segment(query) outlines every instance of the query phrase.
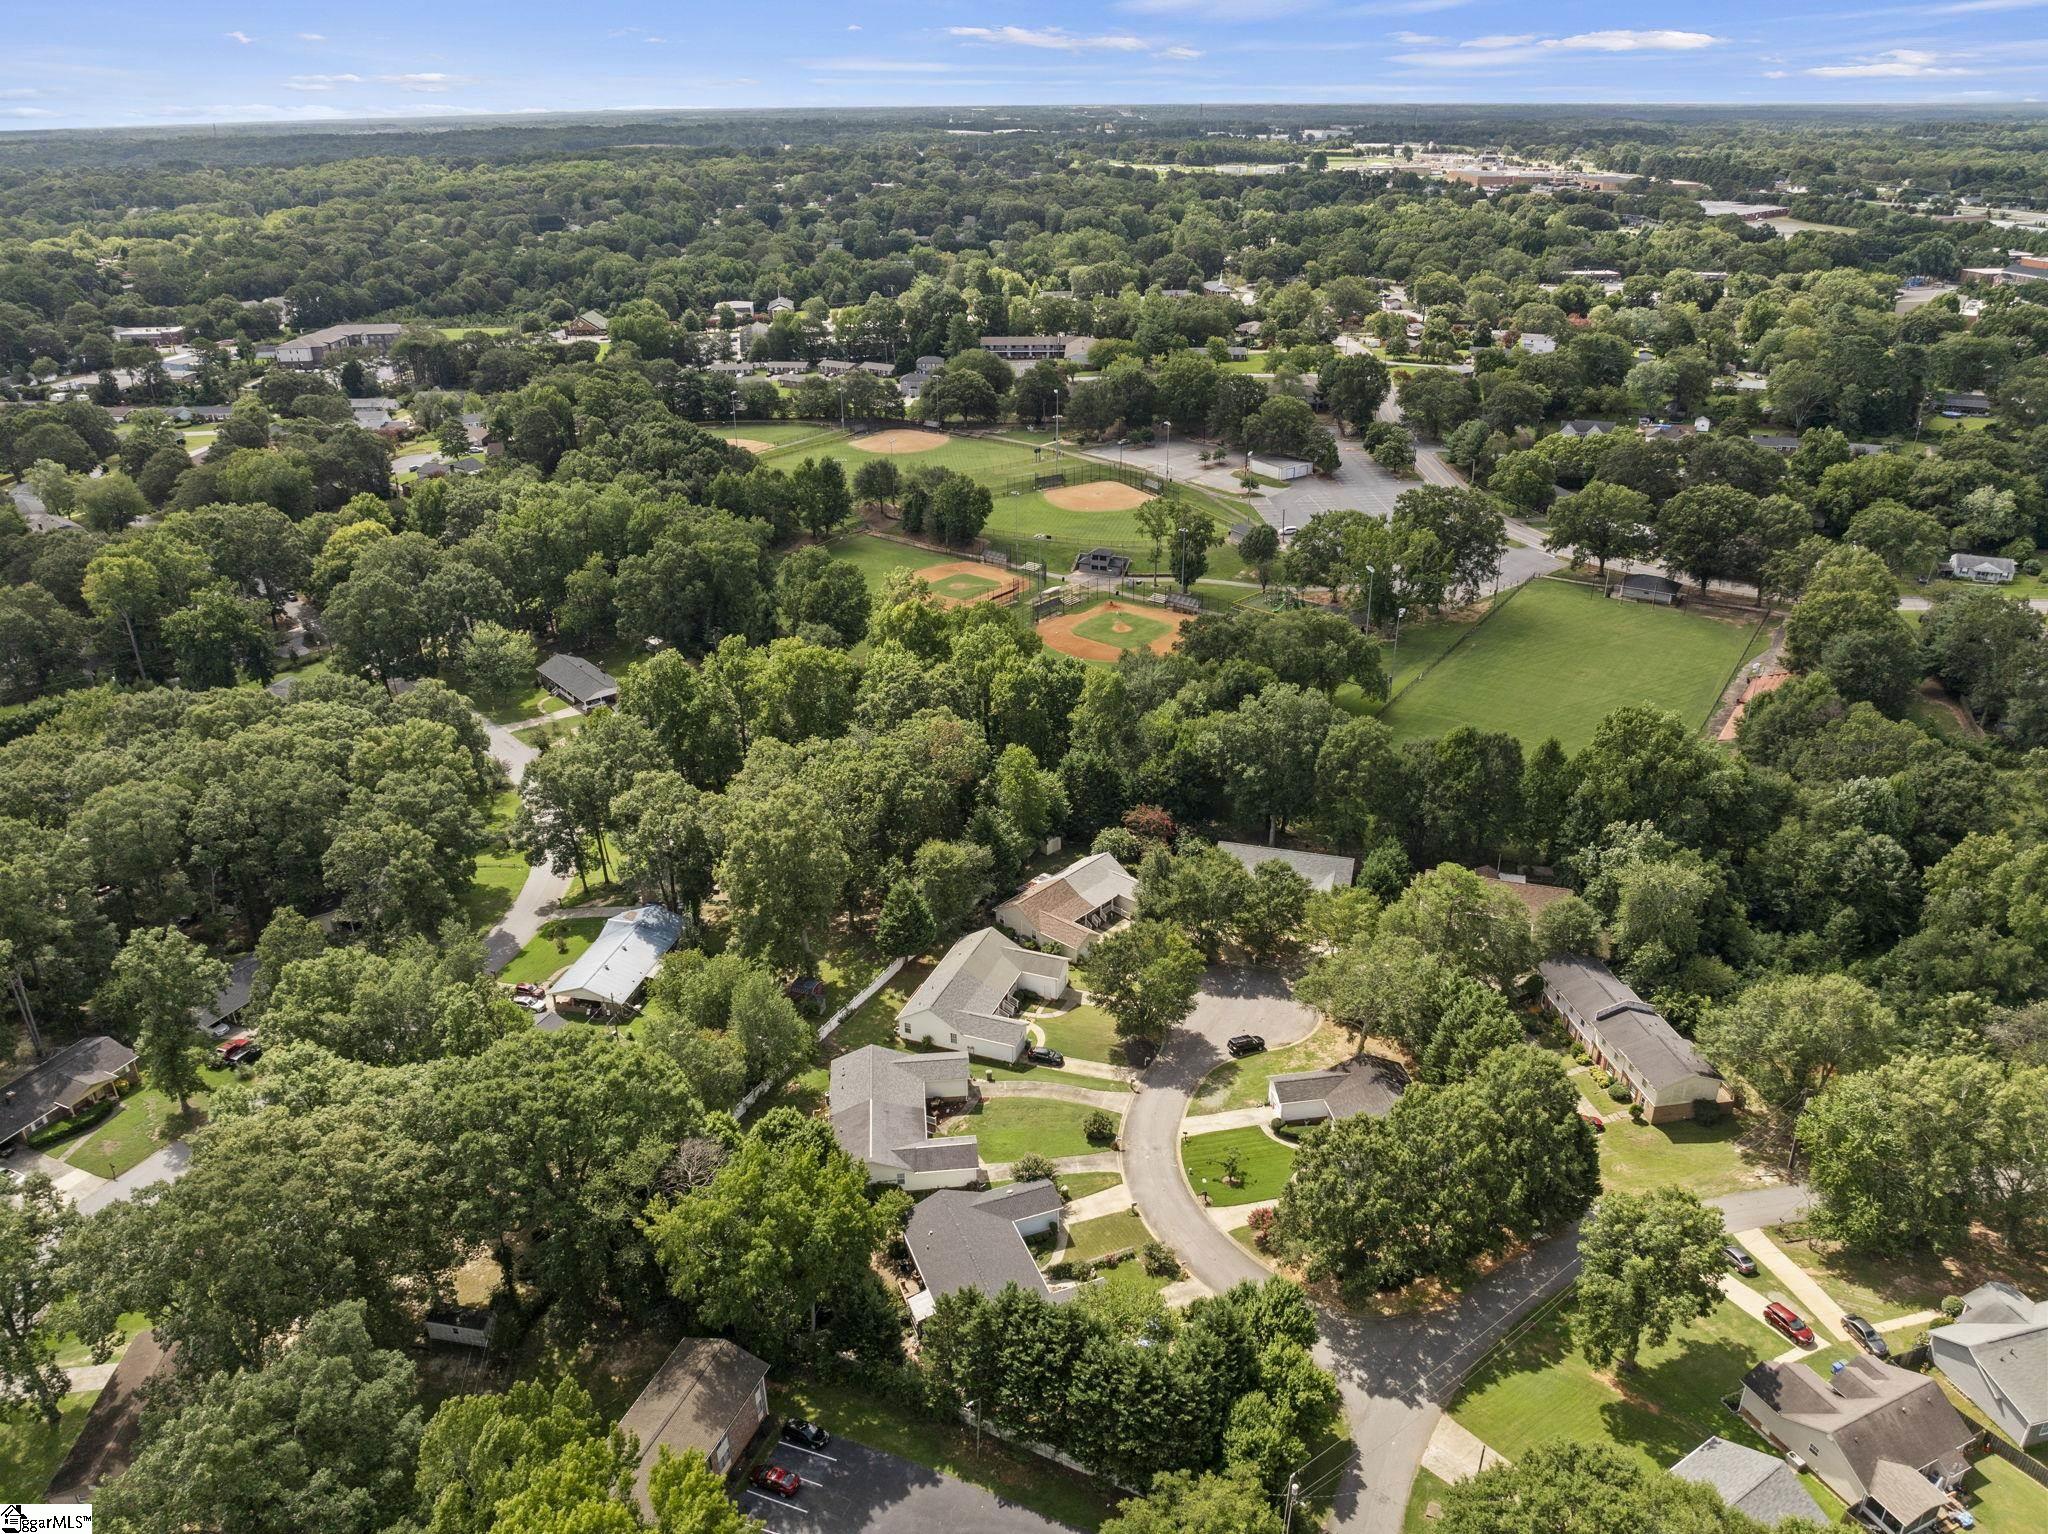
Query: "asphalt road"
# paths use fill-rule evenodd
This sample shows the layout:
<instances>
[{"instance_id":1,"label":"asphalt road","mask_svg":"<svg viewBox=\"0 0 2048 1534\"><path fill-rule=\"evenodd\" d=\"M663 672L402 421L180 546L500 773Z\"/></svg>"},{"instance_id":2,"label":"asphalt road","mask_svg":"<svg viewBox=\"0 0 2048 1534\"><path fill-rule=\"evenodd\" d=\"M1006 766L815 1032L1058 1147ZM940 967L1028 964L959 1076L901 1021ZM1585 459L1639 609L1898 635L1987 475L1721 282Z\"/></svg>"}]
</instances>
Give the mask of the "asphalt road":
<instances>
[{"instance_id":1,"label":"asphalt road","mask_svg":"<svg viewBox=\"0 0 2048 1534\"><path fill-rule=\"evenodd\" d=\"M763 1522L771 1534L961 1534L1066 1534L1062 1526L985 1490L902 1459L844 1439L835 1439L821 1454L778 1443L771 1462L796 1472L805 1483L795 1499L747 1489L737 1494L743 1510Z\"/></svg>"},{"instance_id":2,"label":"asphalt road","mask_svg":"<svg viewBox=\"0 0 2048 1534\"><path fill-rule=\"evenodd\" d=\"M1319 1308L1318 1362L1337 1378L1355 1453L1346 1463L1314 1463L1301 1478L1313 1497L1333 1493L1331 1527L1359 1534L1399 1534L1418 1464L1445 1403L1471 1369L1528 1310L1572 1281L1578 1267L1575 1228L1539 1246L1465 1292L1451 1305L1420 1315L1385 1318ZM1201 1078L1227 1058L1222 1042L1235 1032L1262 1032L1274 1046L1303 1036L1313 1028L1313 1016L1289 996L1275 974L1213 974L1189 1023L1176 1029L1145 1075L1124 1125L1126 1177L1137 1207L1154 1234L1176 1249L1190 1273L1214 1291L1270 1276L1267 1269L1211 1222L1185 1180L1178 1153L1182 1117ZM1796 1219L1807 1207L1806 1189L1786 1186L1717 1199L1731 1231Z\"/></svg>"}]
</instances>

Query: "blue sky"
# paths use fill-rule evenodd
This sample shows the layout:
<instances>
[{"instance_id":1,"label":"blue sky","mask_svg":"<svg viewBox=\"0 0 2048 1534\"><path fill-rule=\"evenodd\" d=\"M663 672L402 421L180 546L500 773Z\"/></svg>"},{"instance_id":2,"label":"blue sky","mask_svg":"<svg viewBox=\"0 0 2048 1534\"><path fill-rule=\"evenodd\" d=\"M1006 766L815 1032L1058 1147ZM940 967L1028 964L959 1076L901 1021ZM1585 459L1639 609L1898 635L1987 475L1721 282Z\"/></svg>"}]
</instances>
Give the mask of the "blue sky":
<instances>
[{"instance_id":1,"label":"blue sky","mask_svg":"<svg viewBox=\"0 0 2048 1534\"><path fill-rule=\"evenodd\" d=\"M1523 0L1049 0L1003 7L978 0L756 0L756 4L661 3L657 0L427 0L308 4L293 0L200 0L178 7L127 0L6 0L0 7L0 128L344 119L590 109L1147 101L1888 102L2025 103L2048 95L2048 0L1928 0L1924 3L1571 3L1535 5Z\"/></svg>"}]
</instances>

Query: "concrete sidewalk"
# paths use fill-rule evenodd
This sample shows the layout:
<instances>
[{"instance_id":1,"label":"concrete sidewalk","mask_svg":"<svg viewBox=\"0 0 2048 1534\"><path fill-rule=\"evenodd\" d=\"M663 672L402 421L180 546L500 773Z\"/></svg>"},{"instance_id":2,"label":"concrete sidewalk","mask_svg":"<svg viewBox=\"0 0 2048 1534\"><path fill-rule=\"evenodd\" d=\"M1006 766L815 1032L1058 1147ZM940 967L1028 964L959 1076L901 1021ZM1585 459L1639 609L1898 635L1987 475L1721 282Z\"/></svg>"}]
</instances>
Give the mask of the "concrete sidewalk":
<instances>
[{"instance_id":1,"label":"concrete sidewalk","mask_svg":"<svg viewBox=\"0 0 2048 1534\"><path fill-rule=\"evenodd\" d=\"M1250 1127L1264 1128L1270 1125L1274 1115L1270 1106L1261 1105L1249 1108L1228 1110L1207 1114L1191 1113L1182 1121L1183 1137L1230 1129Z\"/></svg>"},{"instance_id":2,"label":"concrete sidewalk","mask_svg":"<svg viewBox=\"0 0 2048 1534\"><path fill-rule=\"evenodd\" d=\"M1066 1204L1063 1217L1066 1223L1071 1224L1123 1212L1134 1206L1134 1197L1127 1183L1121 1183L1114 1187L1073 1200Z\"/></svg>"},{"instance_id":3,"label":"concrete sidewalk","mask_svg":"<svg viewBox=\"0 0 2048 1534\"><path fill-rule=\"evenodd\" d=\"M974 1089L984 1098L992 1100L1017 1097L1047 1099L1100 1109L1119 1115L1128 1110L1132 1094L1126 1092L1081 1088L1063 1084L1022 1081L976 1079Z\"/></svg>"},{"instance_id":4,"label":"concrete sidewalk","mask_svg":"<svg viewBox=\"0 0 2048 1534\"><path fill-rule=\"evenodd\" d=\"M1817 1332L1825 1331L1835 1340L1844 1340L1849 1336L1842 1319L1844 1312L1837 1302L1775 1243L1762 1228L1738 1232L1735 1238L1787 1291L1794 1306Z\"/></svg>"},{"instance_id":5,"label":"concrete sidewalk","mask_svg":"<svg viewBox=\"0 0 2048 1534\"><path fill-rule=\"evenodd\" d=\"M1453 1484L1469 1479L1487 1466L1505 1466L1511 1462L1445 1413L1439 1416L1420 1464L1446 1482Z\"/></svg>"}]
</instances>

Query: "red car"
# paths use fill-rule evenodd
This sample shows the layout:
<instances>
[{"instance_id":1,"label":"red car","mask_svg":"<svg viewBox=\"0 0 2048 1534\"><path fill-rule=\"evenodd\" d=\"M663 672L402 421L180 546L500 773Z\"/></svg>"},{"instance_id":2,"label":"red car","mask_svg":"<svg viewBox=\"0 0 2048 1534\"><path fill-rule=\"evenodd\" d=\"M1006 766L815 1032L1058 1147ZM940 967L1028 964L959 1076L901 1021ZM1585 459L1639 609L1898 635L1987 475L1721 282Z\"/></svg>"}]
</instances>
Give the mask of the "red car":
<instances>
[{"instance_id":1,"label":"red car","mask_svg":"<svg viewBox=\"0 0 2048 1534\"><path fill-rule=\"evenodd\" d=\"M802 1480L796 1472L773 1464L766 1464L756 1468L751 1475L752 1484L757 1488L772 1492L786 1499L796 1496L802 1487Z\"/></svg>"},{"instance_id":2,"label":"red car","mask_svg":"<svg viewBox=\"0 0 2048 1534\"><path fill-rule=\"evenodd\" d=\"M538 983L523 982L514 984L513 989L514 994L521 997L540 998L545 995L544 988Z\"/></svg>"},{"instance_id":3,"label":"red car","mask_svg":"<svg viewBox=\"0 0 2048 1534\"><path fill-rule=\"evenodd\" d=\"M1764 1310L1764 1321L1789 1339L1803 1346L1813 1345L1815 1339L1813 1331L1797 1313L1782 1303L1773 1301L1767 1304Z\"/></svg>"},{"instance_id":4,"label":"red car","mask_svg":"<svg viewBox=\"0 0 2048 1534\"><path fill-rule=\"evenodd\" d=\"M246 1034L237 1034L218 1045L216 1053L222 1064L232 1064L254 1043L253 1036Z\"/></svg>"}]
</instances>

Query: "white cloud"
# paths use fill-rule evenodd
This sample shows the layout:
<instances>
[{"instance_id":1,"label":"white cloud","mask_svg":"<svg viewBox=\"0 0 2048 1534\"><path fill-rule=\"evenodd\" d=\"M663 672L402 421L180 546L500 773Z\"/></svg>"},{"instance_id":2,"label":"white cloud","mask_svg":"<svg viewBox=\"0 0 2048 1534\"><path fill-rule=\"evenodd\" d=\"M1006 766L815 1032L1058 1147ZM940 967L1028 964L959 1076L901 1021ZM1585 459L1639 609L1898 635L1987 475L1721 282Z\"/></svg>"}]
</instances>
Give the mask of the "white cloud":
<instances>
[{"instance_id":1,"label":"white cloud","mask_svg":"<svg viewBox=\"0 0 2048 1534\"><path fill-rule=\"evenodd\" d=\"M1809 68L1804 72L1811 77L1845 79L1868 78L1924 78L1961 76L1977 72L1968 67L1940 64L1941 55L1927 51L1910 49L1892 49L1864 59L1847 63Z\"/></svg>"},{"instance_id":2,"label":"white cloud","mask_svg":"<svg viewBox=\"0 0 2048 1534\"><path fill-rule=\"evenodd\" d=\"M360 84L363 77L352 73L338 74L304 74L291 76L284 83L288 89L304 92L322 92L331 90L340 84Z\"/></svg>"},{"instance_id":3,"label":"white cloud","mask_svg":"<svg viewBox=\"0 0 2048 1534\"><path fill-rule=\"evenodd\" d=\"M1607 29L1559 37L1547 37L1534 34L1490 35L1469 39L1455 46L1393 55L1394 62L1412 67L1430 69L1464 69L1509 67L1563 54L1668 53L1697 51L1719 45L1726 40L1707 33L1666 29Z\"/></svg>"},{"instance_id":4,"label":"white cloud","mask_svg":"<svg viewBox=\"0 0 2048 1534\"><path fill-rule=\"evenodd\" d=\"M1764 78L1776 80L1777 79L1783 79L1788 77L1789 72L1782 69L1772 69L1764 72Z\"/></svg>"},{"instance_id":5,"label":"white cloud","mask_svg":"<svg viewBox=\"0 0 2048 1534\"><path fill-rule=\"evenodd\" d=\"M667 39L661 36L649 35L644 40L645 43L651 45L661 45L666 43Z\"/></svg>"},{"instance_id":6,"label":"white cloud","mask_svg":"<svg viewBox=\"0 0 2048 1534\"><path fill-rule=\"evenodd\" d=\"M473 84L476 77L450 74L441 72L417 72L403 74L381 75L377 77L380 82L396 86L402 90L418 92L443 92L455 86Z\"/></svg>"},{"instance_id":7,"label":"white cloud","mask_svg":"<svg viewBox=\"0 0 2048 1534\"><path fill-rule=\"evenodd\" d=\"M1202 50L1185 45L1172 45L1158 52L1155 56L1162 59L1182 61L1197 59L1204 56Z\"/></svg>"},{"instance_id":8,"label":"white cloud","mask_svg":"<svg viewBox=\"0 0 2048 1534\"><path fill-rule=\"evenodd\" d=\"M40 89L27 87L0 89L0 100L15 100L35 98L41 95Z\"/></svg>"},{"instance_id":9,"label":"white cloud","mask_svg":"<svg viewBox=\"0 0 2048 1534\"><path fill-rule=\"evenodd\" d=\"M243 31L235 30L222 34L227 38L235 41L242 45L249 45L253 43L254 39Z\"/></svg>"},{"instance_id":10,"label":"white cloud","mask_svg":"<svg viewBox=\"0 0 2048 1534\"><path fill-rule=\"evenodd\" d=\"M5 117L26 119L52 117L57 116L56 112L44 108L29 106L0 107L0 117Z\"/></svg>"},{"instance_id":11,"label":"white cloud","mask_svg":"<svg viewBox=\"0 0 2048 1534\"><path fill-rule=\"evenodd\" d=\"M863 28L858 24L849 24L846 29L848 32L859 32Z\"/></svg>"},{"instance_id":12,"label":"white cloud","mask_svg":"<svg viewBox=\"0 0 2048 1534\"><path fill-rule=\"evenodd\" d=\"M1197 16L1232 22L1245 22L1276 18L1315 8L1317 0L1120 0L1119 9L1138 14L1177 14ZM1443 3L1460 4L1466 0L1443 0Z\"/></svg>"},{"instance_id":13,"label":"white cloud","mask_svg":"<svg viewBox=\"0 0 2048 1534\"><path fill-rule=\"evenodd\" d=\"M1353 6L1345 14L1356 17L1430 14L1455 9L1467 4L1470 0L1369 0L1369 2Z\"/></svg>"},{"instance_id":14,"label":"white cloud","mask_svg":"<svg viewBox=\"0 0 2048 1534\"><path fill-rule=\"evenodd\" d=\"M316 32L301 32L296 35L299 41L311 43L321 43L328 40L325 36Z\"/></svg>"},{"instance_id":15,"label":"white cloud","mask_svg":"<svg viewBox=\"0 0 2048 1534\"><path fill-rule=\"evenodd\" d=\"M954 26L947 29L950 35L973 42L1066 52L1095 51L1134 52L1143 51L1146 45L1142 39L1126 34L1083 36L1070 33L1059 27L1028 28L1011 25L1000 27Z\"/></svg>"}]
</instances>

